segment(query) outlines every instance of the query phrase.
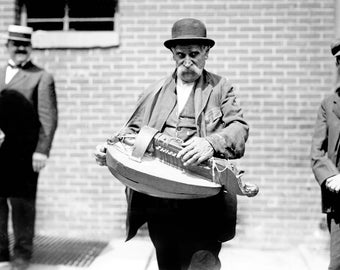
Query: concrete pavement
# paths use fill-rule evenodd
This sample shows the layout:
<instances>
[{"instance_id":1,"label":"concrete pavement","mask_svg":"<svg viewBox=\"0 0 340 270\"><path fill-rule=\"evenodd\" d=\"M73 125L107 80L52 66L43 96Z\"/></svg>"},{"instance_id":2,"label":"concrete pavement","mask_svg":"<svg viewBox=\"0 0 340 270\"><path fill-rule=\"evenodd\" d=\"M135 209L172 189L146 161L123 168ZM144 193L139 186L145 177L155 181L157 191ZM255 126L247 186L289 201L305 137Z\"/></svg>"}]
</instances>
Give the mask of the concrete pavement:
<instances>
[{"instance_id":1,"label":"concrete pavement","mask_svg":"<svg viewBox=\"0 0 340 270\"><path fill-rule=\"evenodd\" d=\"M303 246L294 247L288 250L269 250L247 249L235 247L231 245L224 245L221 251L220 256L222 264L222 270L317 270L326 270L328 265L328 251L313 250ZM126 242L116 239L110 241L108 245L93 262L89 267L72 267L60 265L56 265L52 266L35 264L30 266L29 270L78 270L82 269L95 270L111 270L115 269L130 270L158 270L155 254L152 244L148 238L138 238L138 237Z\"/></svg>"},{"instance_id":2,"label":"concrete pavement","mask_svg":"<svg viewBox=\"0 0 340 270\"><path fill-rule=\"evenodd\" d=\"M328 252L308 249L307 247L301 246L288 250L259 250L238 248L228 245L224 245L220 254L220 259L222 263L222 270L276 270L326 270L328 265ZM113 269L140 270L158 270L157 263L153 247L148 238L144 239L135 238L127 242L114 240L110 244L92 264L88 270L106 270Z\"/></svg>"}]
</instances>

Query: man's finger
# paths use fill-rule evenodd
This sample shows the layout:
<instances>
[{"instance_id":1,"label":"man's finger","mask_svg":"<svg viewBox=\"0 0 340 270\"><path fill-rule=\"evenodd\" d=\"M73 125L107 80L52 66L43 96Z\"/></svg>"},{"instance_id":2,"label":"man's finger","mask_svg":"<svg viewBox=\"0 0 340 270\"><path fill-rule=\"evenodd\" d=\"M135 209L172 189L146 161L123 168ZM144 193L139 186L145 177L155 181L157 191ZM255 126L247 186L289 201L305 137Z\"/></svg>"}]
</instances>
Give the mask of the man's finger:
<instances>
[{"instance_id":1,"label":"man's finger","mask_svg":"<svg viewBox=\"0 0 340 270\"><path fill-rule=\"evenodd\" d=\"M340 187L338 186L336 181L332 181L328 183L327 187L330 191L334 192L338 192L340 189Z\"/></svg>"},{"instance_id":2,"label":"man's finger","mask_svg":"<svg viewBox=\"0 0 340 270\"><path fill-rule=\"evenodd\" d=\"M195 155L199 153L197 150L198 149L191 149L193 150L189 150L186 154L182 156L182 161L185 162L187 161Z\"/></svg>"},{"instance_id":3,"label":"man's finger","mask_svg":"<svg viewBox=\"0 0 340 270\"><path fill-rule=\"evenodd\" d=\"M95 158L105 158L106 156L106 154L102 152L97 152L95 153L94 154Z\"/></svg>"},{"instance_id":4,"label":"man's finger","mask_svg":"<svg viewBox=\"0 0 340 270\"><path fill-rule=\"evenodd\" d=\"M97 159L96 163L101 166L106 166L107 165L106 161L98 160Z\"/></svg>"},{"instance_id":5,"label":"man's finger","mask_svg":"<svg viewBox=\"0 0 340 270\"><path fill-rule=\"evenodd\" d=\"M96 151L102 153L106 153L107 148L106 145L102 144L96 146Z\"/></svg>"},{"instance_id":6,"label":"man's finger","mask_svg":"<svg viewBox=\"0 0 340 270\"><path fill-rule=\"evenodd\" d=\"M188 151L190 151L190 149L186 147L184 148L177 153L176 158L180 158L187 154Z\"/></svg>"},{"instance_id":7,"label":"man's finger","mask_svg":"<svg viewBox=\"0 0 340 270\"><path fill-rule=\"evenodd\" d=\"M45 163L41 161L35 160L33 162L33 170L36 172L40 172L40 171L45 165Z\"/></svg>"},{"instance_id":8,"label":"man's finger","mask_svg":"<svg viewBox=\"0 0 340 270\"><path fill-rule=\"evenodd\" d=\"M99 164L100 163L106 163L106 159L104 158L96 158L96 162Z\"/></svg>"},{"instance_id":9,"label":"man's finger","mask_svg":"<svg viewBox=\"0 0 340 270\"><path fill-rule=\"evenodd\" d=\"M210 158L212 156L207 154L205 155L201 155L198 160L197 160L195 165L197 165Z\"/></svg>"},{"instance_id":10,"label":"man's finger","mask_svg":"<svg viewBox=\"0 0 340 270\"><path fill-rule=\"evenodd\" d=\"M338 193L340 190L340 185L338 184L334 185L334 187L333 189L335 190L333 191Z\"/></svg>"},{"instance_id":11,"label":"man's finger","mask_svg":"<svg viewBox=\"0 0 340 270\"><path fill-rule=\"evenodd\" d=\"M193 141L193 138L192 138L187 141L182 143L181 145L184 147L185 147L193 143L194 139Z\"/></svg>"},{"instance_id":12,"label":"man's finger","mask_svg":"<svg viewBox=\"0 0 340 270\"><path fill-rule=\"evenodd\" d=\"M200 155L201 154L197 153L195 154L189 159L183 163L184 166L195 165L200 157Z\"/></svg>"}]
</instances>

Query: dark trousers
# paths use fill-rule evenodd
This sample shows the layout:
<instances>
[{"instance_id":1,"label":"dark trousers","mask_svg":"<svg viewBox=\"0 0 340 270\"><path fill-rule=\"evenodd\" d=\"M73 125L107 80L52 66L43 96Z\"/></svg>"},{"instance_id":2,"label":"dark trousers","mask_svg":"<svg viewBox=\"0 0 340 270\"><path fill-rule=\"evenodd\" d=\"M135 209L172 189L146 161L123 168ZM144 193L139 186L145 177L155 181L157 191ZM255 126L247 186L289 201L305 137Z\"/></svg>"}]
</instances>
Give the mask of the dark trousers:
<instances>
[{"instance_id":1,"label":"dark trousers","mask_svg":"<svg viewBox=\"0 0 340 270\"><path fill-rule=\"evenodd\" d=\"M150 237L155 248L159 270L218 270L222 267L218 256L221 249L221 243L218 239L218 235L216 232L216 221L213 214L210 216L205 206L211 200L171 200L155 198L151 198L148 207L147 223Z\"/></svg>"},{"instance_id":2,"label":"dark trousers","mask_svg":"<svg viewBox=\"0 0 340 270\"><path fill-rule=\"evenodd\" d=\"M340 270L340 214L330 213L327 216L328 227L330 232L330 259L329 270Z\"/></svg>"},{"instance_id":3,"label":"dark trousers","mask_svg":"<svg viewBox=\"0 0 340 270\"><path fill-rule=\"evenodd\" d=\"M207 239L189 231L182 230L178 227L173 227L174 223L158 222L150 221L152 222L148 222L148 228L150 237L155 247L159 270L218 270L221 268L221 264L218 255L221 249L221 242Z\"/></svg>"},{"instance_id":4,"label":"dark trousers","mask_svg":"<svg viewBox=\"0 0 340 270\"><path fill-rule=\"evenodd\" d=\"M11 212L12 220L14 239L14 243L13 252L14 258L21 258L27 260L31 258L33 250L33 243L35 219L35 198L10 198L0 197L0 261L9 261L10 259L9 243L8 230L8 223L10 214Z\"/></svg>"}]
</instances>

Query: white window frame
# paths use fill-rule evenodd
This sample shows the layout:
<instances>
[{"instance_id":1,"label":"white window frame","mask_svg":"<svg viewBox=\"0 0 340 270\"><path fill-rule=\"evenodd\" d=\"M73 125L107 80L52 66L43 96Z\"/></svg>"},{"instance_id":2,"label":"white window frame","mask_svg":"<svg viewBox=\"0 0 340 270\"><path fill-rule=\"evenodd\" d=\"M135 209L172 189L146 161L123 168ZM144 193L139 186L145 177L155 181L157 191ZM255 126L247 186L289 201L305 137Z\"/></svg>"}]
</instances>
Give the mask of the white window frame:
<instances>
[{"instance_id":1,"label":"white window frame","mask_svg":"<svg viewBox=\"0 0 340 270\"><path fill-rule=\"evenodd\" d=\"M63 22L63 31L55 30L51 31L41 30L34 31L32 35L32 44L34 48L38 49L61 48L104 48L118 46L119 44L119 36L118 32L119 26L119 13L116 11L114 17L88 18L69 18L67 4L65 8L65 16L62 18L27 18L27 13L24 3L21 8L20 20L20 24L25 26L30 22ZM114 25L114 31L81 31L69 30L69 22L90 22L92 21L113 21Z\"/></svg>"}]
</instances>

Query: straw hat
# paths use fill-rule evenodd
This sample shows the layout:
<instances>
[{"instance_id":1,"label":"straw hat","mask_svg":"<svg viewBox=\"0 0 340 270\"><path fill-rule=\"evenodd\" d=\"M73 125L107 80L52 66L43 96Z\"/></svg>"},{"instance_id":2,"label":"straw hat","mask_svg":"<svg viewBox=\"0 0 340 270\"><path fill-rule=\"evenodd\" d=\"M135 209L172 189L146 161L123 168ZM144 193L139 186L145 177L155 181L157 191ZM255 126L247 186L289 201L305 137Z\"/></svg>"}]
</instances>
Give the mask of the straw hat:
<instances>
[{"instance_id":1,"label":"straw hat","mask_svg":"<svg viewBox=\"0 0 340 270\"><path fill-rule=\"evenodd\" d=\"M33 34L33 28L19 25L9 25L8 27L8 31L7 35L4 36L7 40L11 40L27 42L31 42L32 32Z\"/></svg>"}]
</instances>

